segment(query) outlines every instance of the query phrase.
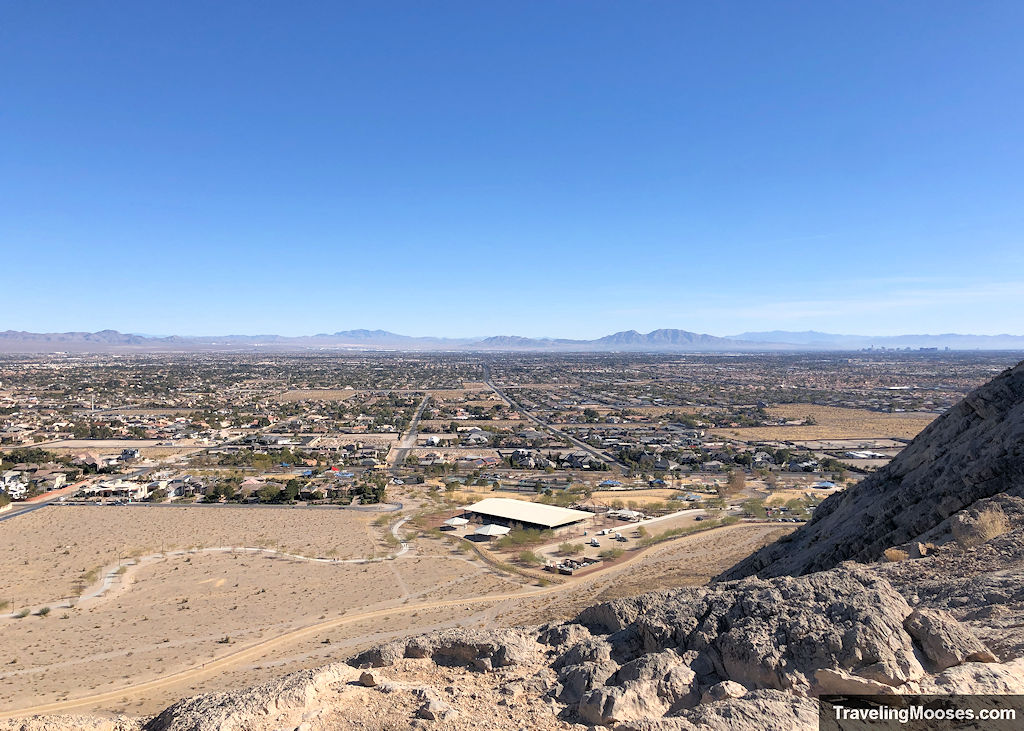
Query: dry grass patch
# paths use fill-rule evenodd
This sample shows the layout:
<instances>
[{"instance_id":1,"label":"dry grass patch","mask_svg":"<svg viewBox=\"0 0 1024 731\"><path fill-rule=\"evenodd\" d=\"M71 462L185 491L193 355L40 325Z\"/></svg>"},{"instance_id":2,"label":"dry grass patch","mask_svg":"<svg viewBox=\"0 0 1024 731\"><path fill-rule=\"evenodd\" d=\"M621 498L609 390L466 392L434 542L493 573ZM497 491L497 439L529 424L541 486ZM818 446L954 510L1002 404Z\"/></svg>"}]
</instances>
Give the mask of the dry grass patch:
<instances>
[{"instance_id":1,"label":"dry grass patch","mask_svg":"<svg viewBox=\"0 0 1024 731\"><path fill-rule=\"evenodd\" d=\"M280 402L285 403L307 400L338 401L344 401L356 395L357 391L353 390L337 389L298 389L291 390L277 396L276 400Z\"/></svg>"},{"instance_id":2,"label":"dry grass patch","mask_svg":"<svg viewBox=\"0 0 1024 731\"><path fill-rule=\"evenodd\" d=\"M914 437L936 418L937 414L923 413L885 413L866 410L803 404L787 404L768 408L768 412L774 417L787 420L796 420L810 417L817 423L806 426L777 426L715 429L713 433L726 436L740 435L742 439L760 441L793 441L850 438L878 438L885 437L907 439Z\"/></svg>"},{"instance_id":3,"label":"dry grass patch","mask_svg":"<svg viewBox=\"0 0 1024 731\"><path fill-rule=\"evenodd\" d=\"M616 500L626 503L633 502L640 506L644 506L653 503L663 503L684 491L682 490L669 489L622 490L600 490L592 492L592 499L606 504ZM680 509L685 506L680 502Z\"/></svg>"},{"instance_id":4,"label":"dry grass patch","mask_svg":"<svg viewBox=\"0 0 1024 731\"><path fill-rule=\"evenodd\" d=\"M953 523L952 528L953 537L961 546L968 547L980 545L1009 531L1011 527L1008 519L1002 509L997 506L990 506L980 511L977 519Z\"/></svg>"},{"instance_id":5,"label":"dry grass patch","mask_svg":"<svg viewBox=\"0 0 1024 731\"><path fill-rule=\"evenodd\" d=\"M909 552L895 548L889 548L884 551L884 556L888 562L899 562L907 560L909 557Z\"/></svg>"}]
</instances>

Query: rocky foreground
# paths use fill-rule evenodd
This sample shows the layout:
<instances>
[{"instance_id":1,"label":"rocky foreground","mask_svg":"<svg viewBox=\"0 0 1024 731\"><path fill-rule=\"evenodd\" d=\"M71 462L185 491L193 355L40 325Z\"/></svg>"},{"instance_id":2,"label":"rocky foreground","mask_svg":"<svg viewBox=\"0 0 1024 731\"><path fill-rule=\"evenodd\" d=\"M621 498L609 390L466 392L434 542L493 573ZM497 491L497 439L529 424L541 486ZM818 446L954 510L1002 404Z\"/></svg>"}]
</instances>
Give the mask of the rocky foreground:
<instances>
[{"instance_id":1,"label":"rocky foreground","mask_svg":"<svg viewBox=\"0 0 1024 731\"><path fill-rule=\"evenodd\" d=\"M979 389L930 427L887 468L852 490L829 499L807 526L755 555L709 586L654 593L592 606L571 621L535 627L484 631L452 630L382 645L348 660L238 692L201 695L182 700L151 719L40 718L0 723L0 729L69 729L155 731L386 729L581 729L596 726L638 731L705 729L817 729L819 694L1024 694L1024 384L1024 364Z\"/></svg>"}]
</instances>

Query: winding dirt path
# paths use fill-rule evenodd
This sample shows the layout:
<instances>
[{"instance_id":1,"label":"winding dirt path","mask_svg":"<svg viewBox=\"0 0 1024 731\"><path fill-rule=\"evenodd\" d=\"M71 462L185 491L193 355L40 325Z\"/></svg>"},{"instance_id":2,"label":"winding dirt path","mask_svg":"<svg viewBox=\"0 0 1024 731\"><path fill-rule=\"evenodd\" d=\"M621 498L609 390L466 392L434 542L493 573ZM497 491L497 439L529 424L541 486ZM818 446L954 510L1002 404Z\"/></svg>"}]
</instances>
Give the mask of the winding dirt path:
<instances>
[{"instance_id":1,"label":"winding dirt path","mask_svg":"<svg viewBox=\"0 0 1024 731\"><path fill-rule=\"evenodd\" d=\"M391 526L391 534L400 542L399 550L384 557L347 559L336 559L320 557L312 557L259 547L249 547L225 546L175 550L148 554L128 562L119 562L103 568L100 573L101 578L92 585L86 588L80 596L70 599L66 598L35 606L30 612L35 613L76 606L86 601L104 596L111 588L118 577L129 572L133 572L145 565L163 559L205 553L256 553L287 558L291 560L307 562L338 565L343 564L364 564L394 560L408 553L410 548L407 542L401 540L398 531L410 518L406 516ZM0 615L0 619L17 619L25 616L17 612ZM130 585L124 580L120 587L123 591Z\"/></svg>"},{"instance_id":2,"label":"winding dirt path","mask_svg":"<svg viewBox=\"0 0 1024 731\"><path fill-rule=\"evenodd\" d=\"M427 610L464 607L549 596L563 592L576 591L589 584L629 568L636 562L665 550L675 549L682 541L702 540L711 534L721 535L727 532L749 528L749 524L739 523L681 537L639 552L605 571L600 571L582 578L578 581L521 591L459 599L419 603L346 615L308 625L255 643L207 662L196 664L152 680L82 697L0 712L0 720L43 714L59 713L111 703L121 703L126 696L133 696L185 682L191 682L220 673L238 664L257 659L278 647L299 641L327 630L362 621Z\"/></svg>"}]
</instances>

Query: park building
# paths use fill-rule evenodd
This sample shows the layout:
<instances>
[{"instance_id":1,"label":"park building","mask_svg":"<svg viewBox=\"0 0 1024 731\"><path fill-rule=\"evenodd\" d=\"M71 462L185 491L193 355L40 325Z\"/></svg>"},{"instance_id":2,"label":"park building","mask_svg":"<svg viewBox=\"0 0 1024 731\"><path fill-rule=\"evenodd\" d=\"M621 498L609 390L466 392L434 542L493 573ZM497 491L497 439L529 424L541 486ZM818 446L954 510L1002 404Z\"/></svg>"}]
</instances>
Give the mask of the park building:
<instances>
[{"instance_id":1,"label":"park building","mask_svg":"<svg viewBox=\"0 0 1024 731\"><path fill-rule=\"evenodd\" d=\"M554 529L579 523L593 518L593 514L589 512L506 498L487 498L465 508L466 516L481 519L486 523L509 526L520 525L525 528L544 529Z\"/></svg>"}]
</instances>

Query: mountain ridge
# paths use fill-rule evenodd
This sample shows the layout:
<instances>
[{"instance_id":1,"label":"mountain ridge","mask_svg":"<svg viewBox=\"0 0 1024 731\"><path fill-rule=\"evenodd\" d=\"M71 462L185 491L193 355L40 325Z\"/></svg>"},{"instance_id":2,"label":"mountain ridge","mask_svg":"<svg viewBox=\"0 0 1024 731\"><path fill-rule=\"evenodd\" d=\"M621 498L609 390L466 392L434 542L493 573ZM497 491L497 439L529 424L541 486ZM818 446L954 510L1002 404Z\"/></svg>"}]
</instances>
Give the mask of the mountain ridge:
<instances>
[{"instance_id":1,"label":"mountain ridge","mask_svg":"<svg viewBox=\"0 0 1024 731\"><path fill-rule=\"evenodd\" d=\"M887 548L933 540L937 531L947 530L952 516L1000 493L1024 499L1024 467L1019 456L1024 452L1024 360L973 391L929 425L887 465L851 488L827 498L816 510L811 520L781 541L762 548L721 575L720 580L733 580L753 576L764 578L801 575L831 569L848 560L864 562L881 560Z\"/></svg>"},{"instance_id":2,"label":"mountain ridge","mask_svg":"<svg viewBox=\"0 0 1024 731\"><path fill-rule=\"evenodd\" d=\"M299 336L284 336L275 334L202 336L148 336L107 329L94 332L78 331L42 333L8 330L0 332L0 353L101 352L124 350L141 352L190 351L275 350L279 351L350 350L539 352L781 352L858 350L871 347L934 348L1001 350L1024 350L1024 336L958 334L882 336L839 335L814 331L793 332L783 331L752 332L723 337L673 328L661 328L645 333L630 329L592 339L581 339L500 335L470 337L408 336L380 329L356 329Z\"/></svg>"},{"instance_id":3,"label":"mountain ridge","mask_svg":"<svg viewBox=\"0 0 1024 731\"><path fill-rule=\"evenodd\" d=\"M773 331L745 332L725 338L733 340L756 343L760 342L828 349L860 349L873 347L880 348L941 348L960 349L1010 350L1024 348L1024 336L1008 334L984 335L952 333L932 334L910 334L879 336L829 333L811 330L803 331L771 330Z\"/></svg>"}]
</instances>

